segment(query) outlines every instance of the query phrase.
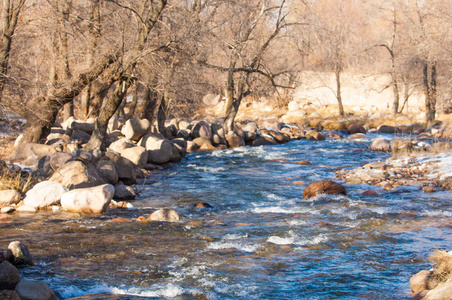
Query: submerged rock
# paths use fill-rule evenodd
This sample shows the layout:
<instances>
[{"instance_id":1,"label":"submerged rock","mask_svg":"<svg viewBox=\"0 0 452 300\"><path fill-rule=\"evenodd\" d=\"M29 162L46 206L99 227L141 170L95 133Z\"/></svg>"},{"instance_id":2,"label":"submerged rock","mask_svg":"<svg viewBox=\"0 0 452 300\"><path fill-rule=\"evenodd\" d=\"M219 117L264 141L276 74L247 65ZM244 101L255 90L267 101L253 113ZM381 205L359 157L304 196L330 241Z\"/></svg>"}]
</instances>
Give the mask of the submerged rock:
<instances>
[{"instance_id":1,"label":"submerged rock","mask_svg":"<svg viewBox=\"0 0 452 300\"><path fill-rule=\"evenodd\" d=\"M303 198L306 199L314 197L318 195L325 194L329 194L331 195L336 194L340 194L347 195L347 192L344 186L331 180L320 180L322 181L317 181L312 183L306 187L303 193Z\"/></svg>"},{"instance_id":2,"label":"submerged rock","mask_svg":"<svg viewBox=\"0 0 452 300\"><path fill-rule=\"evenodd\" d=\"M153 221L168 222L176 222L180 220L180 215L174 210L170 208L162 208L150 214L149 219L149 220Z\"/></svg>"}]
</instances>

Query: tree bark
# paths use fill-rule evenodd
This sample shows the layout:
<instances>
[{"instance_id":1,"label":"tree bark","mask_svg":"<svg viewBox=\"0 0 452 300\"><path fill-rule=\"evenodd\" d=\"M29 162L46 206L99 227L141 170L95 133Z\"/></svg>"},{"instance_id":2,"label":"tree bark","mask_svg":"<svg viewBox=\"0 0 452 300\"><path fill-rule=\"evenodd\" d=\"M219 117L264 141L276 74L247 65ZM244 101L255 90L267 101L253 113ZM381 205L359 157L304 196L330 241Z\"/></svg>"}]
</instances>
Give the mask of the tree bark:
<instances>
[{"instance_id":1,"label":"tree bark","mask_svg":"<svg viewBox=\"0 0 452 300\"><path fill-rule=\"evenodd\" d=\"M423 72L425 93L426 122L428 127L430 125L435 121L436 107L437 97L436 93L437 79L437 61L424 61Z\"/></svg>"},{"instance_id":2,"label":"tree bark","mask_svg":"<svg viewBox=\"0 0 452 300\"><path fill-rule=\"evenodd\" d=\"M85 150L92 150L97 149L104 150L106 149L105 142L105 138L107 131L109 119L114 115L125 96L130 85L130 80L120 80L117 85L114 92L112 94L107 100L98 117L95 124L95 128L89 141L85 146Z\"/></svg>"},{"instance_id":3,"label":"tree bark","mask_svg":"<svg viewBox=\"0 0 452 300\"><path fill-rule=\"evenodd\" d=\"M27 110L24 114L27 122L23 132L24 142L37 142L48 135L51 127L55 121L58 111L61 107L63 105L70 102L79 94L81 90L98 77L116 60L116 55L108 55L99 60L93 67L73 78L69 84L61 88L54 91L54 93L48 96L39 96L31 100L27 106Z\"/></svg>"},{"instance_id":4,"label":"tree bark","mask_svg":"<svg viewBox=\"0 0 452 300\"><path fill-rule=\"evenodd\" d=\"M341 69L338 67L337 66L335 70L336 88L336 95L338 103L339 111L339 113L341 117L345 117L345 115L342 101L341 88Z\"/></svg>"},{"instance_id":5,"label":"tree bark","mask_svg":"<svg viewBox=\"0 0 452 300\"><path fill-rule=\"evenodd\" d=\"M1 39L0 50L0 104L2 101L2 96L6 81L8 69L10 52L14 33L17 25L19 14L26 0L20 0L15 7L12 0L3 0L3 34Z\"/></svg>"},{"instance_id":6,"label":"tree bark","mask_svg":"<svg viewBox=\"0 0 452 300\"><path fill-rule=\"evenodd\" d=\"M143 112L141 116L141 118L146 119L150 122L151 126L153 124L155 112L158 104L158 94L154 89L154 87L156 86L152 87L147 86L146 89L144 100L144 107Z\"/></svg>"}]
</instances>

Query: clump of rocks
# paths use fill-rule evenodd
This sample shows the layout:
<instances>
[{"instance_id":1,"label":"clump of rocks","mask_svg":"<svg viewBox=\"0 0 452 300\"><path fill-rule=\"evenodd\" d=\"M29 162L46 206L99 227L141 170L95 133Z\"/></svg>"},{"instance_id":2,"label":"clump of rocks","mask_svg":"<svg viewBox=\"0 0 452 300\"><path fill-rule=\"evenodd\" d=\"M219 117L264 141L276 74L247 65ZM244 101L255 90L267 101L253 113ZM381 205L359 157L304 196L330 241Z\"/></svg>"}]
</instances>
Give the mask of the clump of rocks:
<instances>
[{"instance_id":1,"label":"clump of rocks","mask_svg":"<svg viewBox=\"0 0 452 300\"><path fill-rule=\"evenodd\" d=\"M413 293L409 295L412 299L419 300L436 300L451 299L452 291L452 253L444 251L437 251L430 256L430 260L433 264L433 269L429 270L423 270L414 275L410 279L410 286Z\"/></svg>"},{"instance_id":2,"label":"clump of rocks","mask_svg":"<svg viewBox=\"0 0 452 300\"><path fill-rule=\"evenodd\" d=\"M48 285L48 284L42 281L25 280L21 279L20 273L16 266L27 265L34 266L35 262L26 245L18 241L15 241L10 243L6 252L6 255L0 250L0 299L21 300L27 300L31 299L36 300L58 300L55 294Z\"/></svg>"}]
</instances>

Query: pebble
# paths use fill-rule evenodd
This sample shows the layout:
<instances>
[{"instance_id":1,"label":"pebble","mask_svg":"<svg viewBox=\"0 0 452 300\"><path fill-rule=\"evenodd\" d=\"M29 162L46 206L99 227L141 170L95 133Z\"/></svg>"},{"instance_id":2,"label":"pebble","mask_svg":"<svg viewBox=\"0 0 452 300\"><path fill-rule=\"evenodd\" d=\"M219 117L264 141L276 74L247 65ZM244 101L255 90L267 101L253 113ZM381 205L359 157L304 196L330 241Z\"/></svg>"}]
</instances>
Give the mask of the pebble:
<instances>
[{"instance_id":1,"label":"pebble","mask_svg":"<svg viewBox=\"0 0 452 300\"><path fill-rule=\"evenodd\" d=\"M1 209L1 213L11 213L15 211L15 208L13 207L4 207L2 208Z\"/></svg>"}]
</instances>

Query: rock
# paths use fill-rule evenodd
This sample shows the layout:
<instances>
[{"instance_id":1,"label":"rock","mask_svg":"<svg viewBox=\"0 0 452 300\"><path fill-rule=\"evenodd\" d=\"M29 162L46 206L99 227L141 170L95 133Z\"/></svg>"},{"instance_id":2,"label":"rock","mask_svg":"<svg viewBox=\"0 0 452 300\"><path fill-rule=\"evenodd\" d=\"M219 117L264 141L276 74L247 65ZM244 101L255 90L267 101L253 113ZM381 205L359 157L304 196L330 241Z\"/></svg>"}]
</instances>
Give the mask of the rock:
<instances>
[{"instance_id":1,"label":"rock","mask_svg":"<svg viewBox=\"0 0 452 300\"><path fill-rule=\"evenodd\" d=\"M27 160L31 161L31 158L36 159L36 164L40 157L47 156L51 156L57 151L53 146L34 143L29 143L22 145L18 148L10 155L8 159L12 162L17 161L23 161Z\"/></svg>"},{"instance_id":2,"label":"rock","mask_svg":"<svg viewBox=\"0 0 452 300\"><path fill-rule=\"evenodd\" d=\"M359 139L366 138L366 135L362 133L356 133L354 134L353 134L349 136L348 135L348 139Z\"/></svg>"},{"instance_id":3,"label":"rock","mask_svg":"<svg viewBox=\"0 0 452 300\"><path fill-rule=\"evenodd\" d=\"M244 138L245 142L250 142L256 139L258 135L257 134L256 132L248 131L243 131L244 133Z\"/></svg>"},{"instance_id":4,"label":"rock","mask_svg":"<svg viewBox=\"0 0 452 300\"><path fill-rule=\"evenodd\" d=\"M87 143L90 140L91 136L90 134L82 130L74 130L71 136L72 139L80 142L83 144Z\"/></svg>"},{"instance_id":5,"label":"rock","mask_svg":"<svg viewBox=\"0 0 452 300\"><path fill-rule=\"evenodd\" d=\"M16 204L20 201L21 195L18 191L14 190L1 190L0 193L0 205L7 205Z\"/></svg>"},{"instance_id":6,"label":"rock","mask_svg":"<svg viewBox=\"0 0 452 300\"><path fill-rule=\"evenodd\" d=\"M32 266L36 265L31 254L27 246L19 241L14 241L9 244L6 256L6 259L14 265L16 266L19 265L28 265Z\"/></svg>"},{"instance_id":7,"label":"rock","mask_svg":"<svg viewBox=\"0 0 452 300\"><path fill-rule=\"evenodd\" d=\"M173 154L173 148L172 144L169 140L155 136L157 135L149 134L144 135L138 144L148 150L148 162L156 164L162 164L166 163L170 161Z\"/></svg>"},{"instance_id":8,"label":"rock","mask_svg":"<svg viewBox=\"0 0 452 300\"><path fill-rule=\"evenodd\" d=\"M95 186L100 183L100 176L96 168L89 162L84 163L78 160L74 160L67 163L60 167L52 176L49 180L61 183L70 189L89 187Z\"/></svg>"},{"instance_id":9,"label":"rock","mask_svg":"<svg viewBox=\"0 0 452 300\"><path fill-rule=\"evenodd\" d=\"M36 208L30 206L22 205L24 206L20 206L16 208L16 212L21 213L37 213L37 212Z\"/></svg>"},{"instance_id":10,"label":"rock","mask_svg":"<svg viewBox=\"0 0 452 300\"><path fill-rule=\"evenodd\" d=\"M314 130L308 130L310 131L306 132L305 136L307 140L313 140L324 141L326 139L325 136L318 132Z\"/></svg>"},{"instance_id":11,"label":"rock","mask_svg":"<svg viewBox=\"0 0 452 300\"><path fill-rule=\"evenodd\" d=\"M273 129L279 131L281 130L282 126L282 124L275 118L271 118L269 119L264 119L260 127L263 128L268 128ZM245 129L243 130L247 130L249 129Z\"/></svg>"},{"instance_id":12,"label":"rock","mask_svg":"<svg viewBox=\"0 0 452 300\"><path fill-rule=\"evenodd\" d=\"M360 194L364 196L380 197L380 195L374 190L369 190L367 191L366 191L362 193Z\"/></svg>"},{"instance_id":13,"label":"rock","mask_svg":"<svg viewBox=\"0 0 452 300\"><path fill-rule=\"evenodd\" d=\"M150 214L149 219L149 220L153 221L168 222L176 222L180 220L180 217L178 213L174 210L170 208L162 208Z\"/></svg>"},{"instance_id":14,"label":"rock","mask_svg":"<svg viewBox=\"0 0 452 300\"><path fill-rule=\"evenodd\" d=\"M208 123L204 121L201 121L197 123L196 124L193 128L191 134L192 138L195 139L200 137L207 138L210 142L212 139L212 131L211 127Z\"/></svg>"},{"instance_id":15,"label":"rock","mask_svg":"<svg viewBox=\"0 0 452 300\"><path fill-rule=\"evenodd\" d=\"M116 185L115 184L115 188L114 199L125 200L132 200L136 198L136 193L134 189L132 187L125 185L121 182Z\"/></svg>"},{"instance_id":16,"label":"rock","mask_svg":"<svg viewBox=\"0 0 452 300\"><path fill-rule=\"evenodd\" d=\"M213 208L213 206L208 203L204 202L197 202L194 206L194 207L199 208Z\"/></svg>"},{"instance_id":17,"label":"rock","mask_svg":"<svg viewBox=\"0 0 452 300\"><path fill-rule=\"evenodd\" d=\"M68 119L66 122L66 128L70 129L74 131L78 130L87 133L91 134L94 131L95 127L95 123L92 121L83 121L72 119Z\"/></svg>"},{"instance_id":18,"label":"rock","mask_svg":"<svg viewBox=\"0 0 452 300\"><path fill-rule=\"evenodd\" d=\"M257 133L257 132L259 128L256 122L252 121L248 122L247 121L245 125L242 125L242 129L243 131L247 131Z\"/></svg>"},{"instance_id":19,"label":"rock","mask_svg":"<svg viewBox=\"0 0 452 300\"><path fill-rule=\"evenodd\" d=\"M429 282L434 271L422 270L410 278L410 283L411 291L415 293L425 290L429 290Z\"/></svg>"},{"instance_id":20,"label":"rock","mask_svg":"<svg viewBox=\"0 0 452 300\"><path fill-rule=\"evenodd\" d=\"M196 143L192 141L187 141L187 148L186 148L188 152L192 151L196 151L196 150L200 149L200 145L199 145Z\"/></svg>"},{"instance_id":21,"label":"rock","mask_svg":"<svg viewBox=\"0 0 452 300\"><path fill-rule=\"evenodd\" d=\"M181 157L185 157L187 152L187 141L184 141L186 140L176 138L171 141L175 147Z\"/></svg>"},{"instance_id":22,"label":"rock","mask_svg":"<svg viewBox=\"0 0 452 300\"><path fill-rule=\"evenodd\" d=\"M209 107L213 107L217 105L218 105L221 100L221 95L210 94L207 94L203 97L202 101L205 105Z\"/></svg>"},{"instance_id":23,"label":"rock","mask_svg":"<svg viewBox=\"0 0 452 300\"><path fill-rule=\"evenodd\" d=\"M127 139L138 142L141 138L151 130L151 126L150 122L146 119L142 119L140 120L136 118L132 118L128 120L127 120L121 131Z\"/></svg>"},{"instance_id":24,"label":"rock","mask_svg":"<svg viewBox=\"0 0 452 300\"><path fill-rule=\"evenodd\" d=\"M231 148L243 147L245 146L245 142L244 139L234 132L229 132L226 136L226 140L228 144L228 147Z\"/></svg>"},{"instance_id":25,"label":"rock","mask_svg":"<svg viewBox=\"0 0 452 300\"><path fill-rule=\"evenodd\" d=\"M68 191L66 186L58 182L50 181L44 181L37 184L30 190L26 194L24 201L24 205L36 208L43 208L48 206L60 204L61 198L64 193Z\"/></svg>"},{"instance_id":26,"label":"rock","mask_svg":"<svg viewBox=\"0 0 452 300\"><path fill-rule=\"evenodd\" d=\"M194 138L193 143L194 143L198 145L200 150L210 150L217 149L212 145L210 140L204 137L199 137L195 139ZM188 145L190 144L189 142ZM189 149L188 147L187 150Z\"/></svg>"},{"instance_id":27,"label":"rock","mask_svg":"<svg viewBox=\"0 0 452 300\"><path fill-rule=\"evenodd\" d=\"M389 152L391 151L391 144L386 140L382 138L378 138L374 139L369 147L370 150L380 151Z\"/></svg>"},{"instance_id":28,"label":"rock","mask_svg":"<svg viewBox=\"0 0 452 300\"><path fill-rule=\"evenodd\" d=\"M147 164L149 152L143 147L139 146L135 146L135 147L125 149L120 153L122 157L126 158L139 167L142 168Z\"/></svg>"},{"instance_id":29,"label":"rock","mask_svg":"<svg viewBox=\"0 0 452 300\"><path fill-rule=\"evenodd\" d=\"M51 290L47 283L41 281L23 280L16 285L15 291L19 296L21 300L57 300L55 293Z\"/></svg>"},{"instance_id":30,"label":"rock","mask_svg":"<svg viewBox=\"0 0 452 300\"><path fill-rule=\"evenodd\" d=\"M360 133L365 134L366 132L365 128L361 125L359 124L351 124L347 127L347 131L349 134L353 134Z\"/></svg>"},{"instance_id":31,"label":"rock","mask_svg":"<svg viewBox=\"0 0 452 300\"><path fill-rule=\"evenodd\" d=\"M436 188L431 186L424 186L423 188L422 186L422 191L426 193L432 193L436 192Z\"/></svg>"},{"instance_id":32,"label":"rock","mask_svg":"<svg viewBox=\"0 0 452 300\"><path fill-rule=\"evenodd\" d=\"M395 189L393 188L395 187L388 182L384 181L380 183L380 185L384 190L389 191Z\"/></svg>"},{"instance_id":33,"label":"rock","mask_svg":"<svg viewBox=\"0 0 452 300\"><path fill-rule=\"evenodd\" d=\"M17 268L8 261L3 261L0 265L0 290L8 289L9 290L13 290L17 284L21 281L20 274ZM0 295L0 299L4 299L5 298L1 298L1 293Z\"/></svg>"},{"instance_id":34,"label":"rock","mask_svg":"<svg viewBox=\"0 0 452 300\"><path fill-rule=\"evenodd\" d=\"M288 142L290 138L286 135L281 133L281 132L275 130L261 129L260 132L264 134L266 134L272 136L274 140L278 143L284 143Z\"/></svg>"},{"instance_id":35,"label":"rock","mask_svg":"<svg viewBox=\"0 0 452 300\"><path fill-rule=\"evenodd\" d=\"M396 128L394 126L382 125L378 127L377 130L378 133L394 133L396 132Z\"/></svg>"},{"instance_id":36,"label":"rock","mask_svg":"<svg viewBox=\"0 0 452 300\"><path fill-rule=\"evenodd\" d=\"M109 184L106 184L89 188L76 189L63 194L61 201L62 207L69 211L73 212L84 213L100 213L104 212L110 203L115 193L115 189L113 185Z\"/></svg>"},{"instance_id":37,"label":"rock","mask_svg":"<svg viewBox=\"0 0 452 300\"><path fill-rule=\"evenodd\" d=\"M311 162L308 160L303 160L295 162L296 163L300 165L311 165Z\"/></svg>"},{"instance_id":38,"label":"rock","mask_svg":"<svg viewBox=\"0 0 452 300\"><path fill-rule=\"evenodd\" d=\"M0 209L0 213L6 213L6 214L14 212L16 209L13 207L7 206L9 207L4 207Z\"/></svg>"},{"instance_id":39,"label":"rock","mask_svg":"<svg viewBox=\"0 0 452 300\"><path fill-rule=\"evenodd\" d=\"M19 296L15 291L11 290L0 290L0 299L5 300L21 300Z\"/></svg>"},{"instance_id":40,"label":"rock","mask_svg":"<svg viewBox=\"0 0 452 300\"><path fill-rule=\"evenodd\" d=\"M273 138L272 136L261 134L256 139L251 142L251 146L257 147L255 146L272 145L276 145L277 143Z\"/></svg>"},{"instance_id":41,"label":"rock","mask_svg":"<svg viewBox=\"0 0 452 300\"><path fill-rule=\"evenodd\" d=\"M441 284L436 287L428 292L424 298L421 299L424 300L448 300L452 299L452 280L449 281Z\"/></svg>"},{"instance_id":42,"label":"rock","mask_svg":"<svg viewBox=\"0 0 452 300\"><path fill-rule=\"evenodd\" d=\"M116 171L118 176L118 180L119 180L128 185L135 184L136 182L137 174L135 166L131 161L116 154L107 152L105 155L107 157L114 163Z\"/></svg>"},{"instance_id":43,"label":"rock","mask_svg":"<svg viewBox=\"0 0 452 300\"><path fill-rule=\"evenodd\" d=\"M121 154L122 151L128 148L136 147L137 145L127 138L121 138L117 140L110 144L108 148L119 154Z\"/></svg>"},{"instance_id":44,"label":"rock","mask_svg":"<svg viewBox=\"0 0 452 300\"><path fill-rule=\"evenodd\" d=\"M56 152L50 157L50 161L49 161L51 169L54 171L58 170L59 168L68 162L69 162L75 159L75 157L73 154L64 152Z\"/></svg>"},{"instance_id":45,"label":"rock","mask_svg":"<svg viewBox=\"0 0 452 300\"><path fill-rule=\"evenodd\" d=\"M306 187L303 193L303 198L306 199L314 197L321 194L331 194L329 195L340 194L347 195L347 192L344 186L331 180L320 180L322 181L317 181L312 183Z\"/></svg>"},{"instance_id":46,"label":"rock","mask_svg":"<svg viewBox=\"0 0 452 300\"><path fill-rule=\"evenodd\" d=\"M452 177L447 177L443 178L439 181L438 186L440 187L448 190L452 190Z\"/></svg>"},{"instance_id":47,"label":"rock","mask_svg":"<svg viewBox=\"0 0 452 300\"><path fill-rule=\"evenodd\" d=\"M111 160L106 156L101 159L98 162L96 167L101 178L106 182L112 184L116 184L119 180L115 165L113 161Z\"/></svg>"}]
</instances>

